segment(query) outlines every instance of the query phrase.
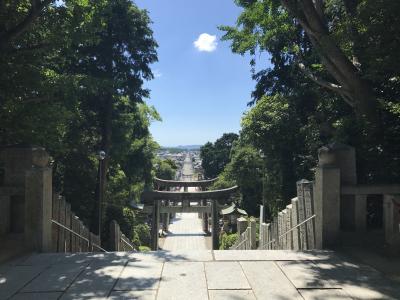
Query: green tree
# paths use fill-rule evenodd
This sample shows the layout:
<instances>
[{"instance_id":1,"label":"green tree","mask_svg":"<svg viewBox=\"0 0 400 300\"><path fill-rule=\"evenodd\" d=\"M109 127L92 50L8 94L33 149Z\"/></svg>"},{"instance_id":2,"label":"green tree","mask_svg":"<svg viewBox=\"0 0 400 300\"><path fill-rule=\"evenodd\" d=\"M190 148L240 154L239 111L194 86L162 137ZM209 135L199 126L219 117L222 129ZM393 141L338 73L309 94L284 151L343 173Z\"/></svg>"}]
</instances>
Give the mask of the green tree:
<instances>
[{"instance_id":1,"label":"green tree","mask_svg":"<svg viewBox=\"0 0 400 300\"><path fill-rule=\"evenodd\" d=\"M241 196L239 200L239 205L245 209L250 215L257 215L259 210L259 204L262 204L262 187L263 163L259 151L251 146L239 143L236 143L232 150L231 160L220 175L217 182L214 184L214 188L227 188L237 184L239 187Z\"/></svg>"},{"instance_id":2,"label":"green tree","mask_svg":"<svg viewBox=\"0 0 400 300\"><path fill-rule=\"evenodd\" d=\"M174 180L175 178L176 172L178 168L175 162L170 159L167 159L156 162L156 165L155 174L157 178L168 180Z\"/></svg>"},{"instance_id":3,"label":"green tree","mask_svg":"<svg viewBox=\"0 0 400 300\"><path fill-rule=\"evenodd\" d=\"M226 165L230 159L230 154L234 141L238 139L238 135L234 133L224 133L222 137L216 140L214 144L209 142L200 148L200 156L202 160L202 167L207 178L214 178L218 176L223 170Z\"/></svg>"}]
</instances>

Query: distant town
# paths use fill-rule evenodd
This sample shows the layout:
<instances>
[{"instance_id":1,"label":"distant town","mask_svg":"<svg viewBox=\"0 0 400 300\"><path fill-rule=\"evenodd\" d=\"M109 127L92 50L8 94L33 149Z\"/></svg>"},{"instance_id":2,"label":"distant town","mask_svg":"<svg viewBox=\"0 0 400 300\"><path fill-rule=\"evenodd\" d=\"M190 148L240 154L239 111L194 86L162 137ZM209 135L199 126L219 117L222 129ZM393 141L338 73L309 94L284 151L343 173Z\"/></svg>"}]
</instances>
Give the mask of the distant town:
<instances>
[{"instance_id":1,"label":"distant town","mask_svg":"<svg viewBox=\"0 0 400 300\"><path fill-rule=\"evenodd\" d=\"M181 174L184 161L187 154L191 157L194 171L193 179L202 179L203 177L202 161L200 157L200 149L201 145L189 145L185 146L167 147L162 147L157 153L157 158L164 160L169 159L173 161L178 167L177 174L176 172L175 179L177 180L181 178Z\"/></svg>"}]
</instances>

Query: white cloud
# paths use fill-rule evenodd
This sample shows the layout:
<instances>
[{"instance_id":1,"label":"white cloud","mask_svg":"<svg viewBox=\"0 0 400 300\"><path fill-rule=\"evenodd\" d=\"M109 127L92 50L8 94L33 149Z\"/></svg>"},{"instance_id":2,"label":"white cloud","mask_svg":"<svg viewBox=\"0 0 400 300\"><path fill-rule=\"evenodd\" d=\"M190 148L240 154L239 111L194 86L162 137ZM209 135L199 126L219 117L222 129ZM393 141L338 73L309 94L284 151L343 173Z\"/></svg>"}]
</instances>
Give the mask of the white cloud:
<instances>
[{"instance_id":1,"label":"white cloud","mask_svg":"<svg viewBox=\"0 0 400 300\"><path fill-rule=\"evenodd\" d=\"M217 39L216 35L211 35L207 33L202 33L202 35L201 33L195 42L194 40L194 46L200 51L211 52L216 50L217 46Z\"/></svg>"},{"instance_id":2,"label":"white cloud","mask_svg":"<svg viewBox=\"0 0 400 300\"><path fill-rule=\"evenodd\" d=\"M153 69L153 74L155 78L163 77L162 76L163 74L159 71L161 70L156 69L154 71Z\"/></svg>"}]
</instances>

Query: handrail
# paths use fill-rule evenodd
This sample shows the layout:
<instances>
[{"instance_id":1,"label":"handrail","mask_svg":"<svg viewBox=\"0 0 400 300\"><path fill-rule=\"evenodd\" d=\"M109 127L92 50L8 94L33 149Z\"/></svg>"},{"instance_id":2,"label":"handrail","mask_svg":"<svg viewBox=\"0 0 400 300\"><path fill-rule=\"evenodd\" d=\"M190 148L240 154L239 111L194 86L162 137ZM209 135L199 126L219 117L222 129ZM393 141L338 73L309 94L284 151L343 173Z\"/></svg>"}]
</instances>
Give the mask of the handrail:
<instances>
[{"instance_id":1,"label":"handrail","mask_svg":"<svg viewBox=\"0 0 400 300\"><path fill-rule=\"evenodd\" d=\"M88 249L89 247L90 243L89 239L88 239L83 236L79 234L67 227L55 220L51 219L51 222L61 227L74 235L87 242L88 244ZM92 243L92 247L93 246L104 252L108 252L100 246L96 244Z\"/></svg>"},{"instance_id":2,"label":"handrail","mask_svg":"<svg viewBox=\"0 0 400 300\"><path fill-rule=\"evenodd\" d=\"M239 245L240 247L243 243L247 242L248 239L247 238L243 240L236 245L235 245L229 250L235 250L239 248Z\"/></svg>"},{"instance_id":3,"label":"handrail","mask_svg":"<svg viewBox=\"0 0 400 300\"><path fill-rule=\"evenodd\" d=\"M100 246L94 243L91 244L91 245L96 248L106 253L107 253L109 252Z\"/></svg>"},{"instance_id":4,"label":"handrail","mask_svg":"<svg viewBox=\"0 0 400 300\"><path fill-rule=\"evenodd\" d=\"M125 236L121 236L121 240L127 245L131 248L133 249L131 250L136 250L133 245L125 240Z\"/></svg>"},{"instance_id":5,"label":"handrail","mask_svg":"<svg viewBox=\"0 0 400 300\"><path fill-rule=\"evenodd\" d=\"M242 234L238 236L238 240L231 248L230 246L230 250L234 250L236 249L244 243L248 241L249 238L247 233L246 235L248 229L246 229ZM241 241L238 241L242 238L241 237L245 238Z\"/></svg>"},{"instance_id":6,"label":"handrail","mask_svg":"<svg viewBox=\"0 0 400 300\"><path fill-rule=\"evenodd\" d=\"M316 217L315 213L314 215L313 215L305 220L301 222L284 233L278 236L278 240L282 237L286 235L290 232L304 224L312 219ZM274 239L269 242L261 246L263 247L260 248L263 248L270 245L271 244L276 242L276 239Z\"/></svg>"}]
</instances>

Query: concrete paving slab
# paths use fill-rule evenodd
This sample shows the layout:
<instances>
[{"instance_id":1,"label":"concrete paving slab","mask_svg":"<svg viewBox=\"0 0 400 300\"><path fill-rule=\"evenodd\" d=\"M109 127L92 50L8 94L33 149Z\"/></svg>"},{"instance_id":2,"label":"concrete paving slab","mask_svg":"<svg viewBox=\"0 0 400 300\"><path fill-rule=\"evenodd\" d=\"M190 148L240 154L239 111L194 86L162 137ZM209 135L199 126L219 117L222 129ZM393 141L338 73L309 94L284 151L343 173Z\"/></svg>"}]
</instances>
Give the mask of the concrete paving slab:
<instances>
[{"instance_id":1,"label":"concrete paving slab","mask_svg":"<svg viewBox=\"0 0 400 300\"><path fill-rule=\"evenodd\" d=\"M93 259L93 255L85 253L45 253L41 254L35 254L20 262L18 265L30 265L34 266L39 265L48 266L56 264L82 264L87 263Z\"/></svg>"},{"instance_id":2,"label":"concrete paving slab","mask_svg":"<svg viewBox=\"0 0 400 300\"><path fill-rule=\"evenodd\" d=\"M99 264L101 265L92 265L86 268L78 277L74 282L67 290L61 299L76 299L82 297L85 299L88 297L106 297L110 292L121 273L123 269L124 265L110 265L106 266Z\"/></svg>"},{"instance_id":3,"label":"concrete paving slab","mask_svg":"<svg viewBox=\"0 0 400 300\"><path fill-rule=\"evenodd\" d=\"M64 291L83 270L87 266L76 264L66 264L62 265L54 265L49 268L45 270L37 277L22 289L22 292L43 292Z\"/></svg>"},{"instance_id":4,"label":"concrete paving slab","mask_svg":"<svg viewBox=\"0 0 400 300\"><path fill-rule=\"evenodd\" d=\"M203 300L208 298L207 287L203 262L165 262L157 298L159 300L188 300L186 299L195 300Z\"/></svg>"},{"instance_id":5,"label":"concrete paving slab","mask_svg":"<svg viewBox=\"0 0 400 300\"><path fill-rule=\"evenodd\" d=\"M244 261L258 261L256 260L265 261L287 261L294 260L298 261L307 260L326 260L331 259L336 257L332 251L303 251L281 250L215 250L214 252L215 260L220 261L233 261L237 260Z\"/></svg>"},{"instance_id":6,"label":"concrete paving slab","mask_svg":"<svg viewBox=\"0 0 400 300\"><path fill-rule=\"evenodd\" d=\"M256 299L252 291L253 290L209 290L209 299L212 300L229 300L227 299L234 300L256 300Z\"/></svg>"},{"instance_id":7,"label":"concrete paving slab","mask_svg":"<svg viewBox=\"0 0 400 300\"><path fill-rule=\"evenodd\" d=\"M206 262L205 267L208 289L222 289L226 290L233 289L251 289L251 288L245 276L239 263L237 262Z\"/></svg>"},{"instance_id":8,"label":"concrete paving slab","mask_svg":"<svg viewBox=\"0 0 400 300\"><path fill-rule=\"evenodd\" d=\"M356 281L359 283L365 282L373 280L378 280L382 278L382 274L376 270L366 265L356 264L349 261L338 259L330 260L317 262L319 261L314 262L316 266L324 276L329 278L339 283L348 282L352 283Z\"/></svg>"},{"instance_id":9,"label":"concrete paving slab","mask_svg":"<svg viewBox=\"0 0 400 300\"><path fill-rule=\"evenodd\" d=\"M360 264L356 264L347 260L328 260L330 261L318 262L316 264L322 273L337 285L341 286L346 293L357 299L375 299L379 298L386 299L400 299L400 285L396 282L390 280L384 277L383 274L372 268L372 267Z\"/></svg>"},{"instance_id":10,"label":"concrete paving slab","mask_svg":"<svg viewBox=\"0 0 400 300\"><path fill-rule=\"evenodd\" d=\"M240 262L251 287L257 299L280 300L286 299L289 300L303 300L298 291L274 262L264 261L247 261L245 262Z\"/></svg>"},{"instance_id":11,"label":"concrete paving slab","mask_svg":"<svg viewBox=\"0 0 400 300\"><path fill-rule=\"evenodd\" d=\"M192 261L194 262L199 261L197 262L206 261L211 261L213 260L212 251L210 250L191 250L187 251L183 250L176 250L172 251L161 251L164 255L165 261Z\"/></svg>"},{"instance_id":12,"label":"concrete paving slab","mask_svg":"<svg viewBox=\"0 0 400 300\"><path fill-rule=\"evenodd\" d=\"M5 262L1 262L0 265L0 273L3 273L8 269L14 266L21 265L22 265L24 261L26 261L30 256L31 258L32 254L27 254L13 259Z\"/></svg>"},{"instance_id":13,"label":"concrete paving slab","mask_svg":"<svg viewBox=\"0 0 400 300\"><path fill-rule=\"evenodd\" d=\"M321 269L315 264L311 261L307 262L293 261L279 261L275 263L282 269L282 270L296 288L340 288L340 285L333 281L331 281Z\"/></svg>"},{"instance_id":14,"label":"concrete paving slab","mask_svg":"<svg viewBox=\"0 0 400 300\"><path fill-rule=\"evenodd\" d=\"M348 295L354 299L400 299L400 287L397 283L387 279L379 272L369 266L356 264L348 261L340 260L330 260L326 261L320 261L315 263L315 267L309 264L306 272L304 266L299 269L295 270L291 267L287 268L285 272L297 287L301 285L309 287L315 286L330 287L340 287ZM279 265L284 262L278 262Z\"/></svg>"},{"instance_id":15,"label":"concrete paving slab","mask_svg":"<svg viewBox=\"0 0 400 300\"><path fill-rule=\"evenodd\" d=\"M163 267L163 263L143 262L131 262L126 265L121 274L116 285L115 284L114 290L130 291L133 290L140 290L157 289L161 278L161 272Z\"/></svg>"},{"instance_id":16,"label":"concrete paving slab","mask_svg":"<svg viewBox=\"0 0 400 300\"><path fill-rule=\"evenodd\" d=\"M112 292L110 296L106 299L119 300L133 300L131 299L140 300L155 300L156 298L156 291L152 290L144 290L142 291L118 291Z\"/></svg>"},{"instance_id":17,"label":"concrete paving slab","mask_svg":"<svg viewBox=\"0 0 400 300\"><path fill-rule=\"evenodd\" d=\"M350 300L353 299L349 297L343 290L339 289L300 289L299 291L302 296L303 296L304 300Z\"/></svg>"},{"instance_id":18,"label":"concrete paving slab","mask_svg":"<svg viewBox=\"0 0 400 300\"><path fill-rule=\"evenodd\" d=\"M11 300L30 300L34 299L41 300L56 300L61 296L62 292L47 292L43 293L20 293L12 297Z\"/></svg>"},{"instance_id":19,"label":"concrete paving slab","mask_svg":"<svg viewBox=\"0 0 400 300\"><path fill-rule=\"evenodd\" d=\"M397 282L392 282L386 279L382 279L378 281L365 282L356 284L347 283L343 283L341 286L344 291L353 299L364 300L372 300L379 299L392 300L396 300L400 299L400 288Z\"/></svg>"},{"instance_id":20,"label":"concrete paving slab","mask_svg":"<svg viewBox=\"0 0 400 300\"><path fill-rule=\"evenodd\" d=\"M0 299L7 299L16 293L37 276L44 271L45 267L43 266L14 266L13 268L8 270L4 274L0 273Z\"/></svg>"},{"instance_id":21,"label":"concrete paving slab","mask_svg":"<svg viewBox=\"0 0 400 300\"><path fill-rule=\"evenodd\" d=\"M152 262L157 263L157 262L161 263L165 262L166 258L164 253L161 251L150 251L148 252L133 252L129 254L128 259L129 262Z\"/></svg>"}]
</instances>

